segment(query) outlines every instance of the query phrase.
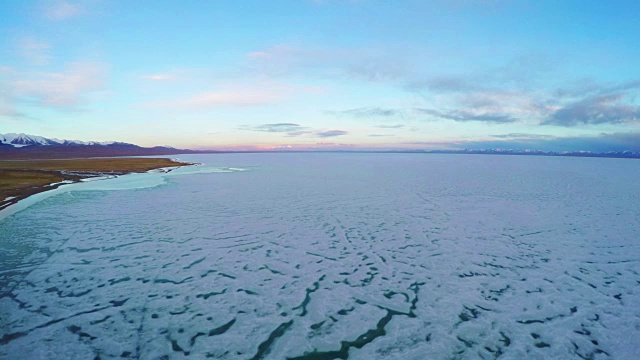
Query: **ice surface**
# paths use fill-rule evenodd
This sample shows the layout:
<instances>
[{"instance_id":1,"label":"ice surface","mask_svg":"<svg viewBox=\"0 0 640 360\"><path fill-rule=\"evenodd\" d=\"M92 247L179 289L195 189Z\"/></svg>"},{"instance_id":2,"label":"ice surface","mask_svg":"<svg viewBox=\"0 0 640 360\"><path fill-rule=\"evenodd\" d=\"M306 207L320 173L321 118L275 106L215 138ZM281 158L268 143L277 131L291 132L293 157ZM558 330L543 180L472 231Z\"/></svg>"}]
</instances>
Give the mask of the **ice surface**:
<instances>
[{"instance_id":1,"label":"ice surface","mask_svg":"<svg viewBox=\"0 0 640 360\"><path fill-rule=\"evenodd\" d=\"M62 186L50 196L0 220L0 359L114 358L329 359L636 359L640 348L640 188L637 184L640 172L637 161L613 159L402 154L229 154L180 157L205 165L161 173L129 175L115 179Z\"/></svg>"},{"instance_id":2,"label":"ice surface","mask_svg":"<svg viewBox=\"0 0 640 360\"><path fill-rule=\"evenodd\" d=\"M71 191L120 190L127 190L156 187L165 184L167 177L186 174L213 173L224 173L231 172L244 171L247 169L221 167L201 166L191 166L187 167L171 169L171 172L167 172L167 169L158 169L150 171L146 173L136 173L119 176L111 175L82 179L80 183L76 183L66 180L59 183L50 184L50 186L58 184L66 184L55 189L33 195L26 199L10 206L0 210L0 220L6 217L14 214L24 209L52 196Z\"/></svg>"}]
</instances>

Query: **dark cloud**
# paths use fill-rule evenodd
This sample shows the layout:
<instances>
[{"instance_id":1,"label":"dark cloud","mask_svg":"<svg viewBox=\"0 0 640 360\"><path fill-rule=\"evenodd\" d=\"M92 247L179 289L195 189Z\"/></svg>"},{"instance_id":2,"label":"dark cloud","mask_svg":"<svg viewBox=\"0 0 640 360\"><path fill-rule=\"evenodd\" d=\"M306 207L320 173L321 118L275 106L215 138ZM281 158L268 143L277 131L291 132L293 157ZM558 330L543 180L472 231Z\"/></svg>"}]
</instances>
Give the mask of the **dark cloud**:
<instances>
[{"instance_id":1,"label":"dark cloud","mask_svg":"<svg viewBox=\"0 0 640 360\"><path fill-rule=\"evenodd\" d=\"M517 119L507 114L495 113L487 113L477 114L467 111L462 110L440 111L434 109L416 108L416 111L421 113L459 122L478 121L482 122L503 123L510 123L516 121Z\"/></svg>"},{"instance_id":2,"label":"dark cloud","mask_svg":"<svg viewBox=\"0 0 640 360\"><path fill-rule=\"evenodd\" d=\"M589 96L585 98L568 104L557 110L542 122L542 125L554 125L570 127L581 125L592 125L609 123L611 124L631 122L640 120L640 107L631 105L624 102L626 95L623 93L610 94L594 96Z\"/></svg>"},{"instance_id":3,"label":"dark cloud","mask_svg":"<svg viewBox=\"0 0 640 360\"><path fill-rule=\"evenodd\" d=\"M329 130L325 131L320 131L315 133L315 136L324 138L340 136L348 134L348 132L347 131L339 130Z\"/></svg>"},{"instance_id":4,"label":"dark cloud","mask_svg":"<svg viewBox=\"0 0 640 360\"><path fill-rule=\"evenodd\" d=\"M389 109L378 107L364 107L360 108L357 108L339 111L329 111L326 113L338 116L350 116L358 118L381 117L390 117L395 116L400 114L400 111L395 109Z\"/></svg>"}]
</instances>

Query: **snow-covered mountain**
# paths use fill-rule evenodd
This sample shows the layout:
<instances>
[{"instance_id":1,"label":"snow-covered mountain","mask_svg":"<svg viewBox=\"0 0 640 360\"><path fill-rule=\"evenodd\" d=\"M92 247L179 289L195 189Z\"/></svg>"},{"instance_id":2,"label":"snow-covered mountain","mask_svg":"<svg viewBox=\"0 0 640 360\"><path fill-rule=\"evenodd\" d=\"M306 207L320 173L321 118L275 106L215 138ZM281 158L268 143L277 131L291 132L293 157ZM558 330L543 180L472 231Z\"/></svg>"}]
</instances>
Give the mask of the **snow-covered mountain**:
<instances>
[{"instance_id":1,"label":"snow-covered mountain","mask_svg":"<svg viewBox=\"0 0 640 360\"><path fill-rule=\"evenodd\" d=\"M198 153L198 151L159 146L149 147L143 147L129 143L112 141L106 142L69 140L22 134L9 133L5 134L0 134L0 160L9 159L13 160L26 159L59 159L78 158L101 157L134 156L169 155L175 154Z\"/></svg>"},{"instance_id":2,"label":"snow-covered mountain","mask_svg":"<svg viewBox=\"0 0 640 360\"><path fill-rule=\"evenodd\" d=\"M126 143L110 141L110 142L85 141L60 139L54 138L48 138L20 133L21 134L12 133L0 134L0 144L10 145L16 148L30 146L49 146L53 145L62 146L71 146L94 145L101 145L105 146L110 145L132 145Z\"/></svg>"}]
</instances>

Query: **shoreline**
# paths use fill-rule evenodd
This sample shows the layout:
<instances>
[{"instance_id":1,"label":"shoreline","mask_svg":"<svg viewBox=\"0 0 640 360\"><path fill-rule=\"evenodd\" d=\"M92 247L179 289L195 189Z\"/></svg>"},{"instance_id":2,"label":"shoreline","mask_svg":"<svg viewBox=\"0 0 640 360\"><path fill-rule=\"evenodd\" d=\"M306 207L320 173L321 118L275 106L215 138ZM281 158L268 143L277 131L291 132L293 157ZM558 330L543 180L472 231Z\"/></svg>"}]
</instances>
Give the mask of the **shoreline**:
<instances>
[{"instance_id":1,"label":"shoreline","mask_svg":"<svg viewBox=\"0 0 640 360\"><path fill-rule=\"evenodd\" d=\"M59 174L65 179L59 182L45 185L28 188L16 189L17 192L10 197L8 197L0 201L0 211L1 211L27 198L36 194L56 189L62 185L77 183L83 180L83 179L90 178L89 176L85 177L78 175ZM36 172L37 170L33 171Z\"/></svg>"},{"instance_id":2,"label":"shoreline","mask_svg":"<svg viewBox=\"0 0 640 360\"><path fill-rule=\"evenodd\" d=\"M179 167L196 165L197 163L183 162L167 158L93 158L49 160L12 160L0 161L0 211L3 211L16 204L34 195L53 190L65 185L80 183L90 179L102 180L134 173L144 173L156 171L169 172Z\"/></svg>"}]
</instances>

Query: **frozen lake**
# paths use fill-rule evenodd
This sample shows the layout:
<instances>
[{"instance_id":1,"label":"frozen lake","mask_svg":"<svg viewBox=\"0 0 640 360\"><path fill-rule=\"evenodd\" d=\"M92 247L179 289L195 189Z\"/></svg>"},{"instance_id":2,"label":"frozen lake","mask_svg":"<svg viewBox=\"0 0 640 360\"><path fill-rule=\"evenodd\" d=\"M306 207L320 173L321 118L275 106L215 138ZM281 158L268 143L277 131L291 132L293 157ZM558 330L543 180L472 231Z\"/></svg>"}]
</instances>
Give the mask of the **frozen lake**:
<instances>
[{"instance_id":1,"label":"frozen lake","mask_svg":"<svg viewBox=\"0 0 640 360\"><path fill-rule=\"evenodd\" d=\"M243 154L178 156L182 160L202 162L203 166L178 169L168 174L144 174L63 187L38 202L0 220L0 359L205 359L637 359L640 352L640 166L639 160L514 156L394 154Z\"/></svg>"}]
</instances>

